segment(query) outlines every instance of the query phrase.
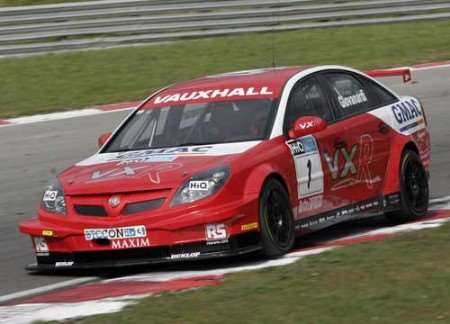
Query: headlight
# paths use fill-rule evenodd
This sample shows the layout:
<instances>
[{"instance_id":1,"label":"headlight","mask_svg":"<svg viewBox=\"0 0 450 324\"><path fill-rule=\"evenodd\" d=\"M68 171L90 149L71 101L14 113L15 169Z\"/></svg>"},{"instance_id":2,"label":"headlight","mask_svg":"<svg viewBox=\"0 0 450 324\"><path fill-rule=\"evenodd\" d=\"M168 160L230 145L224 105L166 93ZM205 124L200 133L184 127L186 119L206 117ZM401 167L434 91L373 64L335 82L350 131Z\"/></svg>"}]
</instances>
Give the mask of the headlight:
<instances>
[{"instance_id":1,"label":"headlight","mask_svg":"<svg viewBox=\"0 0 450 324\"><path fill-rule=\"evenodd\" d=\"M65 214L66 210L66 205L62 188L58 179L55 179L47 186L44 192L41 203L42 208L48 212L53 213Z\"/></svg>"},{"instance_id":2,"label":"headlight","mask_svg":"<svg viewBox=\"0 0 450 324\"><path fill-rule=\"evenodd\" d=\"M191 177L191 178L183 183L178 189L172 201L171 206L175 206L180 204L191 203L210 196L217 192L224 185L230 174L230 169L227 165L223 167L215 168Z\"/></svg>"}]
</instances>

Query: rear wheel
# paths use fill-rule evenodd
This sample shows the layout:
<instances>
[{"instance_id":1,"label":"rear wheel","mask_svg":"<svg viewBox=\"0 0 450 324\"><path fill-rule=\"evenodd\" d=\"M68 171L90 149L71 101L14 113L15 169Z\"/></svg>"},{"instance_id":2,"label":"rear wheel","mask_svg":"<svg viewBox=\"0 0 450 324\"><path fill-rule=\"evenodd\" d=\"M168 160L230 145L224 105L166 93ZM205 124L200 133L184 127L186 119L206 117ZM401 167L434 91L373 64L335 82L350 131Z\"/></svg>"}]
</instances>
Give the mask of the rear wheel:
<instances>
[{"instance_id":1,"label":"rear wheel","mask_svg":"<svg viewBox=\"0 0 450 324\"><path fill-rule=\"evenodd\" d=\"M400 223L409 221L425 215L428 209L429 195L428 179L425 170L419 157L415 151L407 150L403 155L400 168L400 195L401 209L398 211L386 213L388 219L395 223Z\"/></svg>"},{"instance_id":2,"label":"rear wheel","mask_svg":"<svg viewBox=\"0 0 450 324\"><path fill-rule=\"evenodd\" d=\"M266 257L276 257L284 254L290 250L294 243L295 237L295 232L294 223L287 193L283 185L278 181L274 179L269 179L264 186L260 198L259 215L261 227L261 239L263 246L263 252Z\"/></svg>"}]
</instances>

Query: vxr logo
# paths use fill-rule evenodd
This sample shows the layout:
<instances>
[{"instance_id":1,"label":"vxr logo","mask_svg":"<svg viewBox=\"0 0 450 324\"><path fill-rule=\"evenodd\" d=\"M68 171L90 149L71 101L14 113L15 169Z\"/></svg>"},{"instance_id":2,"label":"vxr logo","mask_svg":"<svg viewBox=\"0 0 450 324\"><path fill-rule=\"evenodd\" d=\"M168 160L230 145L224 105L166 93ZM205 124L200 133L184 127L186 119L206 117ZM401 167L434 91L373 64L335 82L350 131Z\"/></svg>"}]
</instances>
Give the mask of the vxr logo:
<instances>
[{"instance_id":1,"label":"vxr logo","mask_svg":"<svg viewBox=\"0 0 450 324\"><path fill-rule=\"evenodd\" d=\"M325 152L324 156L333 178L335 181L338 177L343 178L350 174L356 174L357 170L353 162L353 159L356 153L358 148L358 144L354 144L350 152L347 152L346 148L342 148L338 150L336 150L334 156L334 160ZM339 158L341 153L345 161L344 166L340 172L339 168Z\"/></svg>"},{"instance_id":2,"label":"vxr logo","mask_svg":"<svg viewBox=\"0 0 450 324\"><path fill-rule=\"evenodd\" d=\"M372 177L371 165L373 157L374 148L373 139L368 133L361 136L358 144L354 144L350 150L343 148L336 150L333 157L329 156L327 153L324 153L324 158L327 163L329 169L333 180L338 180L330 189L334 191L337 190L364 182L370 190L372 188L374 183L381 181L380 177ZM341 159L342 155L345 164L342 167ZM356 156L359 162L355 164Z\"/></svg>"}]
</instances>

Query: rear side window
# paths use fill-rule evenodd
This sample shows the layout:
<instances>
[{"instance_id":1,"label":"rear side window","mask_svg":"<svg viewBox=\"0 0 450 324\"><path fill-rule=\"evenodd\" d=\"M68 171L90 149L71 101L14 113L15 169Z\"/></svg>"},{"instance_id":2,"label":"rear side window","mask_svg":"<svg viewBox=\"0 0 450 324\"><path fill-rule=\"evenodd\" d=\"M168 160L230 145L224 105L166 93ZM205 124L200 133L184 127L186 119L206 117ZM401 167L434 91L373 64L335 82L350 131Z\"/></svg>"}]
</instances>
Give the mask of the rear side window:
<instances>
[{"instance_id":1,"label":"rear side window","mask_svg":"<svg viewBox=\"0 0 450 324\"><path fill-rule=\"evenodd\" d=\"M398 100L394 95L379 85L374 82L370 80L367 80L367 85L370 89L378 98L378 105L379 107L388 105L397 102Z\"/></svg>"},{"instance_id":2,"label":"rear side window","mask_svg":"<svg viewBox=\"0 0 450 324\"><path fill-rule=\"evenodd\" d=\"M338 117L342 117L349 116L368 111L373 107L377 105L377 103L370 94L368 90L364 86L357 78L349 74L343 73L329 73L324 76L327 79L331 89L331 94L337 108Z\"/></svg>"},{"instance_id":3,"label":"rear side window","mask_svg":"<svg viewBox=\"0 0 450 324\"><path fill-rule=\"evenodd\" d=\"M285 131L289 130L297 118L304 116L317 116L327 121L332 121L332 116L324 92L316 78L313 77L306 80L302 80L297 84L296 84L291 92L288 102L285 121Z\"/></svg>"}]
</instances>

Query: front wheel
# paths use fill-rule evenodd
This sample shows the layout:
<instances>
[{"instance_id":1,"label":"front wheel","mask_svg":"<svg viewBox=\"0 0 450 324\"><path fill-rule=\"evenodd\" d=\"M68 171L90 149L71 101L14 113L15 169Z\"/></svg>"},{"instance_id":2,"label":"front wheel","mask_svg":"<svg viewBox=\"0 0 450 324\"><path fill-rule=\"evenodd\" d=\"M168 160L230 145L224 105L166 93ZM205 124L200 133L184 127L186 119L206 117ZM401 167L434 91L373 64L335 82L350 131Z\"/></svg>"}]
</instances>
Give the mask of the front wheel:
<instances>
[{"instance_id":1,"label":"front wheel","mask_svg":"<svg viewBox=\"0 0 450 324\"><path fill-rule=\"evenodd\" d=\"M395 223L400 223L409 221L425 215L428 209L429 197L428 177L420 159L416 152L409 150L407 150L402 157L400 168L400 199L401 207L399 211L385 213L388 219Z\"/></svg>"},{"instance_id":2,"label":"front wheel","mask_svg":"<svg viewBox=\"0 0 450 324\"><path fill-rule=\"evenodd\" d=\"M274 179L269 179L265 184L261 193L259 205L259 218L261 226L261 239L263 247L263 254L268 257L276 257L287 253L293 245L295 240L295 228L287 192L282 184L278 181Z\"/></svg>"}]
</instances>

